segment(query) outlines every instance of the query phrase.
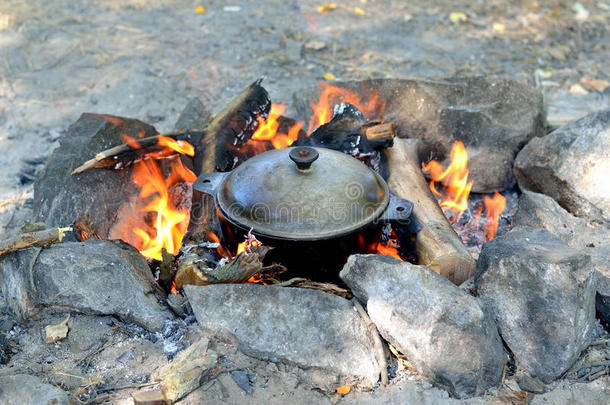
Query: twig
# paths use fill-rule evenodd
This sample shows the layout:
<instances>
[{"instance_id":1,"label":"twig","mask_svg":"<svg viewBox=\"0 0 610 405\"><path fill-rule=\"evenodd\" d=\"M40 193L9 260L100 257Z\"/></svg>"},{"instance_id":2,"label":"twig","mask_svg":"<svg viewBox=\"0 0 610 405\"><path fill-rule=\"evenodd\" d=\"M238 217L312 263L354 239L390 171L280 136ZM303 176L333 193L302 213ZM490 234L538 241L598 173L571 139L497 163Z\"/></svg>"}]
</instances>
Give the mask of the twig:
<instances>
[{"instance_id":1,"label":"twig","mask_svg":"<svg viewBox=\"0 0 610 405\"><path fill-rule=\"evenodd\" d=\"M65 233L72 231L72 227L67 227L65 228L54 228L40 231L24 233L0 242L0 256L21 249L34 246L46 246L54 243L61 242L65 235Z\"/></svg>"},{"instance_id":2,"label":"twig","mask_svg":"<svg viewBox=\"0 0 610 405\"><path fill-rule=\"evenodd\" d=\"M365 321L370 332L376 357L380 368L381 382L382 387L386 387L388 383L387 364L387 359L386 359L382 341L377 329L360 302L355 297L351 300L360 317Z\"/></svg>"}]
</instances>

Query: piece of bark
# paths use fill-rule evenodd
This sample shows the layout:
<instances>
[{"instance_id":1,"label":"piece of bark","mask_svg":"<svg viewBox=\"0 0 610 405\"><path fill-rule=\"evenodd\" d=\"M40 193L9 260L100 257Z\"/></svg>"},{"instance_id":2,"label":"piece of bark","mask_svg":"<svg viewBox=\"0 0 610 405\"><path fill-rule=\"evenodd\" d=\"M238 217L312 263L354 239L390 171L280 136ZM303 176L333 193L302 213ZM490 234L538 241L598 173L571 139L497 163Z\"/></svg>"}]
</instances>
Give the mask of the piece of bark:
<instances>
[{"instance_id":1,"label":"piece of bark","mask_svg":"<svg viewBox=\"0 0 610 405\"><path fill-rule=\"evenodd\" d=\"M46 343L50 344L64 339L67 337L69 330L68 323L70 318L70 314L68 314L67 318L63 321L58 324L48 325L45 327Z\"/></svg>"},{"instance_id":2,"label":"piece of bark","mask_svg":"<svg viewBox=\"0 0 610 405\"><path fill-rule=\"evenodd\" d=\"M25 248L35 246L47 246L51 244L61 242L65 236L66 233L72 231L72 227L67 227L65 228L55 228L32 232L24 233L0 242L0 256Z\"/></svg>"},{"instance_id":3,"label":"piece of bark","mask_svg":"<svg viewBox=\"0 0 610 405\"><path fill-rule=\"evenodd\" d=\"M179 264L175 279L176 288L181 289L187 284L199 286L222 283L241 283L246 281L255 274L263 269L262 259L271 248L259 246L253 248L251 253L244 252L238 255L235 259L228 263L211 268L207 267L205 261L203 261L196 255L190 255L182 259L181 263Z\"/></svg>"},{"instance_id":4,"label":"piece of bark","mask_svg":"<svg viewBox=\"0 0 610 405\"><path fill-rule=\"evenodd\" d=\"M413 212L422 227L421 231L416 234L416 244L418 264L427 266L458 285L470 278L475 270L476 263L446 218L436 199L431 192L421 170L421 163L426 148L421 141L413 139L403 139L395 138L393 147L387 149L385 153L387 158L390 175L388 184L392 192L398 196L412 201L414 205Z\"/></svg>"},{"instance_id":5,"label":"piece of bark","mask_svg":"<svg viewBox=\"0 0 610 405\"><path fill-rule=\"evenodd\" d=\"M204 383L215 377L218 371L217 364L217 355L213 352L208 350L209 342L208 338L202 337L200 340L194 343L185 350L177 355L171 362L161 368L157 373L156 380L161 381L161 387L167 399L174 402L179 400L198 388Z\"/></svg>"},{"instance_id":6,"label":"piece of bark","mask_svg":"<svg viewBox=\"0 0 610 405\"><path fill-rule=\"evenodd\" d=\"M196 175L217 171L227 171L232 169L234 165L234 151L249 140L258 127L258 117L266 118L270 112L271 104L268 93L261 85L262 79L253 83L235 98L222 112L215 116L211 123L206 127L204 135L201 140L195 147L195 159L194 166Z\"/></svg>"}]
</instances>

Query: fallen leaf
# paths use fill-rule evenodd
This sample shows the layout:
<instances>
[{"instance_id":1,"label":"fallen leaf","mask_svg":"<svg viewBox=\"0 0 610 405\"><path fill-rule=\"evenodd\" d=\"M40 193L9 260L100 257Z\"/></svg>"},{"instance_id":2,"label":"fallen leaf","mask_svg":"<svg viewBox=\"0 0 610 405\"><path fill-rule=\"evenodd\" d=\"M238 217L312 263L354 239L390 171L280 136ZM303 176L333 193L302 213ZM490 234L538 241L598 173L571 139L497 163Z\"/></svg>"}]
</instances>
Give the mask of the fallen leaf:
<instances>
[{"instance_id":1,"label":"fallen leaf","mask_svg":"<svg viewBox=\"0 0 610 405\"><path fill-rule=\"evenodd\" d=\"M323 76L325 80L330 81L331 81L337 78L336 77L334 74L330 73L325 73Z\"/></svg>"},{"instance_id":2,"label":"fallen leaf","mask_svg":"<svg viewBox=\"0 0 610 405\"><path fill-rule=\"evenodd\" d=\"M465 13L461 12L451 12L449 16L450 21L454 23L455 24L459 24L459 23L467 21L467 17Z\"/></svg>"},{"instance_id":3,"label":"fallen leaf","mask_svg":"<svg viewBox=\"0 0 610 405\"><path fill-rule=\"evenodd\" d=\"M336 392L341 395L347 395L351 390L351 386L347 384L345 385L343 385L336 388Z\"/></svg>"},{"instance_id":4,"label":"fallen leaf","mask_svg":"<svg viewBox=\"0 0 610 405\"><path fill-rule=\"evenodd\" d=\"M363 9L359 7L355 7L354 9L354 13L358 15L364 16L366 13L364 9L363 11Z\"/></svg>"},{"instance_id":5,"label":"fallen leaf","mask_svg":"<svg viewBox=\"0 0 610 405\"><path fill-rule=\"evenodd\" d=\"M334 3L330 3L330 4L318 6L318 12L320 12L320 13L329 11L333 10L338 6Z\"/></svg>"},{"instance_id":6,"label":"fallen leaf","mask_svg":"<svg viewBox=\"0 0 610 405\"><path fill-rule=\"evenodd\" d=\"M610 85L608 81L600 79L591 79L587 77L581 77L580 83L584 88L590 91L596 91L601 93L605 91Z\"/></svg>"},{"instance_id":7,"label":"fallen leaf","mask_svg":"<svg viewBox=\"0 0 610 405\"><path fill-rule=\"evenodd\" d=\"M574 94L588 95L588 91L579 84L572 84L569 89L569 93Z\"/></svg>"},{"instance_id":8,"label":"fallen leaf","mask_svg":"<svg viewBox=\"0 0 610 405\"><path fill-rule=\"evenodd\" d=\"M68 323L70 318L70 314L68 314L67 318L59 324L51 325L47 325L45 328L46 339L46 343L54 343L58 341L62 340L66 338L69 330Z\"/></svg>"},{"instance_id":9,"label":"fallen leaf","mask_svg":"<svg viewBox=\"0 0 610 405\"><path fill-rule=\"evenodd\" d=\"M492 26L492 29L496 32L502 34L505 32L506 28L504 24L498 22L494 22Z\"/></svg>"},{"instance_id":10,"label":"fallen leaf","mask_svg":"<svg viewBox=\"0 0 610 405\"><path fill-rule=\"evenodd\" d=\"M197 14L204 14L206 11L204 7L200 5L196 7L194 11Z\"/></svg>"}]
</instances>

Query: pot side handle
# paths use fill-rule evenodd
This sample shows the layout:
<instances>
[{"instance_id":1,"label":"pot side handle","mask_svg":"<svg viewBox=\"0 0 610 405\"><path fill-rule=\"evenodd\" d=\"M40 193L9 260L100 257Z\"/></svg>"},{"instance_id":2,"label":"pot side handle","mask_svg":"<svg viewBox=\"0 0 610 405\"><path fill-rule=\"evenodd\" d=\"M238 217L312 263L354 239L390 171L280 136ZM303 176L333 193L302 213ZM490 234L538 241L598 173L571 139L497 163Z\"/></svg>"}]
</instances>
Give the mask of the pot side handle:
<instances>
[{"instance_id":1,"label":"pot side handle","mask_svg":"<svg viewBox=\"0 0 610 405\"><path fill-rule=\"evenodd\" d=\"M193 189L208 195L215 197L219 186L223 183L225 179L231 172L214 172L200 175L197 179L193 184Z\"/></svg>"},{"instance_id":2,"label":"pot side handle","mask_svg":"<svg viewBox=\"0 0 610 405\"><path fill-rule=\"evenodd\" d=\"M379 219L382 222L395 223L407 228L412 233L416 233L421 230L421 226L413 214L413 203L410 201L399 197L393 194L390 194L390 200L386 209Z\"/></svg>"}]
</instances>

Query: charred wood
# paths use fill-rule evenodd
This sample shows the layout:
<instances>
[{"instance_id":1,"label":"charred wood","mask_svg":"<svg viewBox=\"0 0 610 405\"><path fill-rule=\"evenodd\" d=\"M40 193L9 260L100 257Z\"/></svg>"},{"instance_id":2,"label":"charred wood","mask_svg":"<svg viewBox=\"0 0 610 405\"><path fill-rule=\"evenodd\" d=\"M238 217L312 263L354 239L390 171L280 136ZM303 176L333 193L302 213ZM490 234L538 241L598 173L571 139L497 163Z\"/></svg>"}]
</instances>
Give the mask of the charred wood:
<instances>
[{"instance_id":1,"label":"charred wood","mask_svg":"<svg viewBox=\"0 0 610 405\"><path fill-rule=\"evenodd\" d=\"M176 288L180 289L187 284L199 286L222 283L241 283L246 281L255 274L259 272L263 269L262 259L270 249L269 247L258 246L252 248L252 253L244 252L240 254L233 260L224 264L220 264L214 268L208 267L205 260L200 259L198 255L189 255L183 258L179 264L175 279Z\"/></svg>"},{"instance_id":2,"label":"charred wood","mask_svg":"<svg viewBox=\"0 0 610 405\"><path fill-rule=\"evenodd\" d=\"M267 91L261 86L262 78L253 83L241 93L219 114L215 117L205 130L205 134L199 143L195 144L195 174L208 173L215 171L228 171L234 167L234 150L248 142L258 127L258 117L266 118L270 112L271 104Z\"/></svg>"}]
</instances>

